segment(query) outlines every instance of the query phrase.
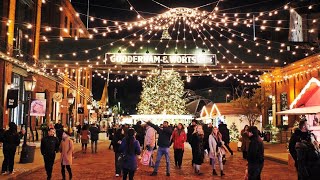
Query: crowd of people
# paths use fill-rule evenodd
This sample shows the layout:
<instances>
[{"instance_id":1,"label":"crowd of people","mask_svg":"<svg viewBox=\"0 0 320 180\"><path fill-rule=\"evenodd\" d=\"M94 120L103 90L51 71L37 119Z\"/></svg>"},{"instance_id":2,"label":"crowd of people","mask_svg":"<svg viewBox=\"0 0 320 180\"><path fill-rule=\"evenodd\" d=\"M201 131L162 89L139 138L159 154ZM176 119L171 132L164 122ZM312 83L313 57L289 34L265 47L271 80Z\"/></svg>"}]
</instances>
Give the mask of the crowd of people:
<instances>
[{"instance_id":1,"label":"crowd of people","mask_svg":"<svg viewBox=\"0 0 320 180\"><path fill-rule=\"evenodd\" d=\"M218 127L211 124L201 124L194 119L186 129L184 124L170 125L166 120L159 126L147 121L142 124L141 120L131 127L128 125L118 125L108 128L107 135L111 141L109 149L112 147L115 154L115 176L118 177L122 175L123 179L128 179L132 180L137 169L137 156L147 162L146 164L153 169L151 176L157 176L162 156L165 156L166 166L166 176L170 176L170 148L173 144L174 158L174 164L177 169L182 169L184 151L186 141L190 145L192 152L192 164L195 175L202 176L201 166L205 161L206 155L209 159L213 176L224 176L225 172L224 165L226 161L226 155L228 152L233 156L233 152L229 146L230 140L229 130L225 124L221 122ZM309 130L309 126L307 120L302 120L294 131L289 143L289 151L294 160L299 180L317 180L320 176L320 148L316 136ZM72 179L72 172L71 168L74 150L74 140L70 137L70 133L64 130L63 126L60 121L54 125L50 122L47 132L41 141L41 152L44 160L47 179L51 179L52 175L53 165L56 157L56 153L61 152L61 170L62 178L66 180L65 169L67 169L69 179ZM260 180L264 162L264 147L263 140L260 132L256 126L246 126L240 133L242 157L247 161L247 168L245 174L245 179L252 180ZM3 144L3 148L4 160L2 166L2 174L13 174L14 161L17 145L18 147L23 134L17 132L17 126L14 122L9 122L9 129L1 133L0 140ZM93 154L97 153L100 129L95 122L91 124L76 125L75 143L82 143L82 153L87 153L87 145L91 140L91 151ZM154 162L153 152L157 150L157 155ZM216 163L219 167L220 172L216 170Z\"/></svg>"},{"instance_id":2,"label":"crowd of people","mask_svg":"<svg viewBox=\"0 0 320 180\"><path fill-rule=\"evenodd\" d=\"M123 179L126 179L129 173L129 180L133 179L135 171L137 170L136 157L144 151L141 158L144 159L145 153L149 159L147 165L153 168L151 176L157 176L161 159L164 155L166 163L166 176L170 176L170 147L173 145L175 167L178 169L182 168L184 150L185 148L185 142L188 142L192 150L192 164L195 174L200 176L204 173L201 171L201 166L204 162L205 156L209 156L213 176L225 176L224 166L227 152L233 155L233 152L229 146L230 140L229 130L225 124L220 123L218 127L212 125L211 123L207 124L200 124L197 120L193 120L186 130L183 124L171 125L166 121L159 126L147 121L144 124L140 121L131 128L128 125L116 126L109 128L108 135L111 141L109 148L113 147L115 154L115 176L118 177L123 173ZM250 180L260 179L260 175L263 167L264 159L264 149L262 140L259 134L259 130L254 126L246 126L243 131L243 158L248 161L247 172L247 178ZM154 162L153 154L156 149L157 155ZM219 165L220 172L216 172L216 164Z\"/></svg>"}]
</instances>

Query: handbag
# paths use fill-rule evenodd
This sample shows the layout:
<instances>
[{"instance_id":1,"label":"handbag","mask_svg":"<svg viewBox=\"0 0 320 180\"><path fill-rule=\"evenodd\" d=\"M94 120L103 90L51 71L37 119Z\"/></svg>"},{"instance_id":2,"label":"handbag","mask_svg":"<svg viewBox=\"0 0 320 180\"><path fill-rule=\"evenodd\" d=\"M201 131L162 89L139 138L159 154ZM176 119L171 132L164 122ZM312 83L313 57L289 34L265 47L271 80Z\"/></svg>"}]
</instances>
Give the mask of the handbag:
<instances>
[{"instance_id":1,"label":"handbag","mask_svg":"<svg viewBox=\"0 0 320 180\"><path fill-rule=\"evenodd\" d=\"M127 159L127 155L123 153L121 153L118 158L118 162L122 163L126 161Z\"/></svg>"},{"instance_id":2,"label":"handbag","mask_svg":"<svg viewBox=\"0 0 320 180\"><path fill-rule=\"evenodd\" d=\"M141 160L141 164L144 165L148 166L150 162L152 153L151 151L145 150L143 153Z\"/></svg>"}]
</instances>

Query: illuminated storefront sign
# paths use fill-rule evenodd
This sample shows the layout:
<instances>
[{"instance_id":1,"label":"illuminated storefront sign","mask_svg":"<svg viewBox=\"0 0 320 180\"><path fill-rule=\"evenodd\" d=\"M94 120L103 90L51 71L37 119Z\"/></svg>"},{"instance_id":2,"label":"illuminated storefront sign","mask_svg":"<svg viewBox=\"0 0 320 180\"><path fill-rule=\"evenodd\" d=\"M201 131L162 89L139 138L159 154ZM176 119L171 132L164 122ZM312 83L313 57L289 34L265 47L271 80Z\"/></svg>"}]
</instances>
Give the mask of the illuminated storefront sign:
<instances>
[{"instance_id":1,"label":"illuminated storefront sign","mask_svg":"<svg viewBox=\"0 0 320 180\"><path fill-rule=\"evenodd\" d=\"M216 54L136 54L114 53L106 53L105 56L105 63L131 64L177 64L175 65L182 64L192 64L196 65L199 64L216 65Z\"/></svg>"}]
</instances>

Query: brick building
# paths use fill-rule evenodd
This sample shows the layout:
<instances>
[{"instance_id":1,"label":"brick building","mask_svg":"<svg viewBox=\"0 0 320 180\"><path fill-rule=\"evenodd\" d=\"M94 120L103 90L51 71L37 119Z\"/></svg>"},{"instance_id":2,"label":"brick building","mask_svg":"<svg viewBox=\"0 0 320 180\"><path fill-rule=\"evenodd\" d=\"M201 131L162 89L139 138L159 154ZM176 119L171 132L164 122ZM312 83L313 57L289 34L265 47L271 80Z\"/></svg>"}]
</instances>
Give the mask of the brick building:
<instances>
[{"instance_id":1,"label":"brick building","mask_svg":"<svg viewBox=\"0 0 320 180\"><path fill-rule=\"evenodd\" d=\"M43 122L62 120L64 124L69 123L74 126L74 122L69 122L71 111L74 121L82 122L85 117L88 116L87 103L91 101L91 70L71 69L68 74L72 74L72 76L59 77L54 74L46 72L42 70L45 65L39 57L41 57L41 43L46 43L43 36L49 37L60 36L67 38L75 37L88 38L89 34L81 20L68 0L62 0L48 1L45 3L41 0L34 1L34 3L30 1L2 0L0 4L1 23L0 28L0 100L0 128L6 128L11 121L15 122L19 125L23 124L27 114L26 106L26 94L23 81L28 75L33 74L37 81L32 97L34 99L38 93L43 94L46 100L46 115L43 117L32 117L32 125L39 125ZM7 97L7 91L10 89L18 89L18 107L10 109L6 107ZM75 98L74 105L72 111L68 110L67 95L71 93ZM53 94L58 93L62 94L63 98L62 102L53 102ZM84 107L85 111L83 115L78 115L76 109L79 107ZM61 18L56 19L57 15Z\"/></svg>"},{"instance_id":2,"label":"brick building","mask_svg":"<svg viewBox=\"0 0 320 180\"><path fill-rule=\"evenodd\" d=\"M271 124L279 126L280 125L287 125L290 127L292 127L295 121L299 119L299 116L294 116L276 115L276 112L288 110L290 105L298 95L304 87L312 77L320 79L320 55L318 54L303 59L295 62L282 68L278 68L270 73L267 73L261 76L261 86L264 93L270 98L267 100L272 101L271 107L266 107L264 111L263 118L263 124Z\"/></svg>"}]
</instances>

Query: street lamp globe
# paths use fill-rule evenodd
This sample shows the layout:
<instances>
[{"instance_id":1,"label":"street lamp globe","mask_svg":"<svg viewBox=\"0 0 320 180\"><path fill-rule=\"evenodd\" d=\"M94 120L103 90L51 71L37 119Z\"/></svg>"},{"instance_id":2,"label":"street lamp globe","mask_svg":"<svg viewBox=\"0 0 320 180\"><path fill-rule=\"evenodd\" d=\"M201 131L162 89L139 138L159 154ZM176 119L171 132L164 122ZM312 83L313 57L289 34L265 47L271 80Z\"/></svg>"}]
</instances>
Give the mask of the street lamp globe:
<instances>
[{"instance_id":1,"label":"street lamp globe","mask_svg":"<svg viewBox=\"0 0 320 180\"><path fill-rule=\"evenodd\" d=\"M74 97L72 93L69 93L67 97L68 101L69 106L70 105L74 103Z\"/></svg>"},{"instance_id":2,"label":"street lamp globe","mask_svg":"<svg viewBox=\"0 0 320 180\"><path fill-rule=\"evenodd\" d=\"M87 109L90 110L91 110L92 105L89 103L87 105Z\"/></svg>"},{"instance_id":3,"label":"street lamp globe","mask_svg":"<svg viewBox=\"0 0 320 180\"><path fill-rule=\"evenodd\" d=\"M37 82L35 77L31 75L28 75L28 77L24 78L24 83L25 91L30 91L28 92L34 91L36 85L36 81Z\"/></svg>"}]
</instances>

